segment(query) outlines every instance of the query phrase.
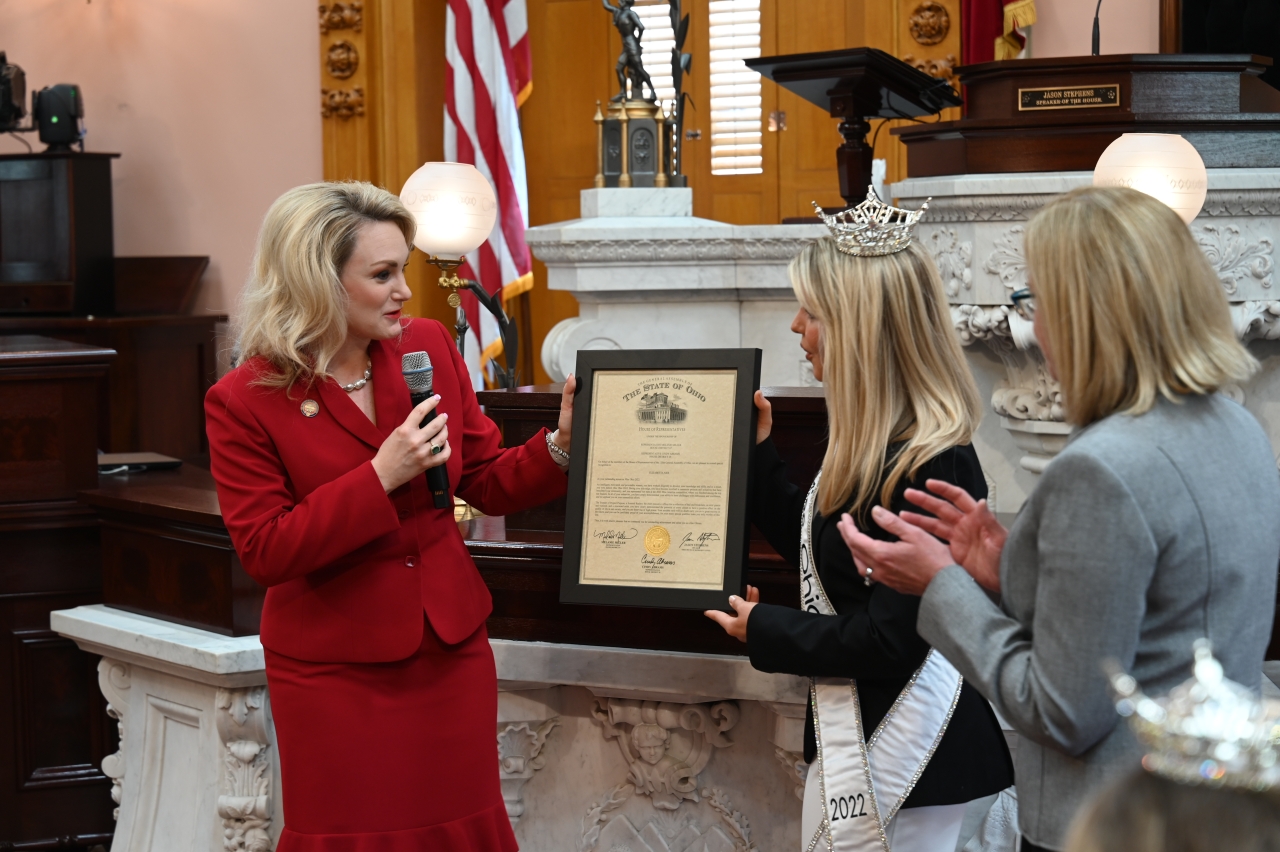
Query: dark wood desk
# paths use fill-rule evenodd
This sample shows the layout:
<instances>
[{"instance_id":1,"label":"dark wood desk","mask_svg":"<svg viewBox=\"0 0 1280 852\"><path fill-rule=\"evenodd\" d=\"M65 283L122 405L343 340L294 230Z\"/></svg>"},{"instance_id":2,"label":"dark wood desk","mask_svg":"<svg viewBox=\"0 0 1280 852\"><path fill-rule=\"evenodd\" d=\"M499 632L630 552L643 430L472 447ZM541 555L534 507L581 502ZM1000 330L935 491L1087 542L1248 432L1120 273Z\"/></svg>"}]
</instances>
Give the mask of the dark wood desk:
<instances>
[{"instance_id":1,"label":"dark wood desk","mask_svg":"<svg viewBox=\"0 0 1280 852\"><path fill-rule=\"evenodd\" d=\"M125 317L58 317L0 316L0 335L33 334L114 350L119 354L97 387L96 447L105 452L151 451L189 460L203 460L207 455L203 408L204 394L217 378L215 326L227 319L224 315L164 315Z\"/></svg>"},{"instance_id":2,"label":"dark wood desk","mask_svg":"<svg viewBox=\"0 0 1280 852\"><path fill-rule=\"evenodd\" d=\"M265 590L245 573L221 517L214 481L209 471L186 464L177 470L101 476L98 488L81 492L82 501L96 509L102 523L103 602L110 606L232 636L257 635Z\"/></svg>"},{"instance_id":3,"label":"dark wood desk","mask_svg":"<svg viewBox=\"0 0 1280 852\"><path fill-rule=\"evenodd\" d=\"M114 729L97 684L96 659L48 629L50 611L102 602L98 521L92 510L75 499L76 492L97 482L94 424L98 415L96 388L103 381L116 354L111 349L28 335L0 337L0 696L0 849L7 843L53 842L56 837L78 836L88 845L109 841L113 827L109 780L100 770L101 759L115 750Z\"/></svg>"},{"instance_id":4,"label":"dark wood desk","mask_svg":"<svg viewBox=\"0 0 1280 852\"><path fill-rule=\"evenodd\" d=\"M1065 57L991 62L956 69L965 91L966 113L962 119L892 129L907 146L909 177L978 173L1091 170L1106 147L1124 133L1170 133L1182 135L1196 147L1208 168L1280 167L1280 92L1258 79L1272 60L1251 55L1145 54ZM1095 90L1097 106L1085 106L1035 95L1046 90L1069 92L1072 88Z\"/></svg>"}]
</instances>

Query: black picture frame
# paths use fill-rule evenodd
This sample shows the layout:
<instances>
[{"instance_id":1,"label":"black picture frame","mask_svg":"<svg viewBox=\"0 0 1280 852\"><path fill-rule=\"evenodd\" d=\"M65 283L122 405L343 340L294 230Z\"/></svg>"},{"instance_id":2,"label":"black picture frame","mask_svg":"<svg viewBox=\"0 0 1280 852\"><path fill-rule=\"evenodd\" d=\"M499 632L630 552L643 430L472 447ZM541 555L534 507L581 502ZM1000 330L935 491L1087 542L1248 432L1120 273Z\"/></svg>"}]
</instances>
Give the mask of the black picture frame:
<instances>
[{"instance_id":1,"label":"black picture frame","mask_svg":"<svg viewBox=\"0 0 1280 852\"><path fill-rule=\"evenodd\" d=\"M700 610L732 611L728 605L728 595L744 593L750 528L748 499L753 480L753 462L757 414L753 394L760 388L761 349L680 349L676 350L581 350L577 354L575 417L571 446L560 598L562 603ZM723 580L722 589L686 589L580 583L582 547L595 373L609 370L666 373L697 370L733 370L737 372L735 390Z\"/></svg>"}]
</instances>

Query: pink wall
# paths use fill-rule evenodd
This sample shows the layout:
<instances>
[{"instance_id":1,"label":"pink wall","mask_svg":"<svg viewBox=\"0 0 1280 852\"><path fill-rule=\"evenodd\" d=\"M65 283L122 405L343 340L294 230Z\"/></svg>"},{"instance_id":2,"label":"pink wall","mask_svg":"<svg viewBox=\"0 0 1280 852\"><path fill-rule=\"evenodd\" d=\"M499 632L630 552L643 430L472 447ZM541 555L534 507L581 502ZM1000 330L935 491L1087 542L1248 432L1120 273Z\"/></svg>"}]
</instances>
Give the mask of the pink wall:
<instances>
[{"instance_id":1,"label":"pink wall","mask_svg":"<svg viewBox=\"0 0 1280 852\"><path fill-rule=\"evenodd\" d=\"M0 0L0 49L27 72L28 91L61 82L80 83L85 94L86 150L121 153L114 165L115 250L118 255L200 254L212 257L196 310L231 311L249 268L257 229L268 205L286 188L323 179L316 2L305 0ZM26 151L13 137L0 136L0 153ZM39 151L36 133L21 135Z\"/></svg>"},{"instance_id":2,"label":"pink wall","mask_svg":"<svg viewBox=\"0 0 1280 852\"><path fill-rule=\"evenodd\" d=\"M1089 55L1091 51L1092 22L1097 0L1036 0L1037 22L1032 31L1030 56L1037 58ZM1102 0L1100 19L1100 50L1102 54L1159 53L1159 0Z\"/></svg>"}]
</instances>

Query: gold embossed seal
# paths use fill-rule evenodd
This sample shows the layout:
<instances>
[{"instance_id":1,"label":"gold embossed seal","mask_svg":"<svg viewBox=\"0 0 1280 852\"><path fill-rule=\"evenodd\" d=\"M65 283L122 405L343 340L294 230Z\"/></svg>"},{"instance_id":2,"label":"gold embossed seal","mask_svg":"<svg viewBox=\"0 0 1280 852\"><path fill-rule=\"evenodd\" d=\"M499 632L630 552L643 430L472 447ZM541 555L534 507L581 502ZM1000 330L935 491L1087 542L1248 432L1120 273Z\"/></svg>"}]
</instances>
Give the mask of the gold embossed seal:
<instances>
[{"instance_id":1,"label":"gold embossed seal","mask_svg":"<svg viewBox=\"0 0 1280 852\"><path fill-rule=\"evenodd\" d=\"M644 540L645 549L651 554L656 556L661 555L667 551L671 541L669 532L663 526L653 526L646 532Z\"/></svg>"},{"instance_id":2,"label":"gold embossed seal","mask_svg":"<svg viewBox=\"0 0 1280 852\"><path fill-rule=\"evenodd\" d=\"M319 406L318 402L312 399L305 399L301 404L300 408L303 415L309 418L315 417L319 411Z\"/></svg>"}]
</instances>

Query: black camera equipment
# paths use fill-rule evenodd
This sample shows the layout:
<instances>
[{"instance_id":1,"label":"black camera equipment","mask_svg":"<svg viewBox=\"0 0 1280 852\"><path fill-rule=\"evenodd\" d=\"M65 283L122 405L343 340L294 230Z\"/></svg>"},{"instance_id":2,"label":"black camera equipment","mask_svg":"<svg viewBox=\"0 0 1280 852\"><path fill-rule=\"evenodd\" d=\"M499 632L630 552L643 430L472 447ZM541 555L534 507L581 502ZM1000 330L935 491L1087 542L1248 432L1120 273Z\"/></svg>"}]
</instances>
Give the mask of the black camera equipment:
<instances>
[{"instance_id":1,"label":"black camera equipment","mask_svg":"<svg viewBox=\"0 0 1280 852\"><path fill-rule=\"evenodd\" d=\"M19 122L26 114L25 102L26 98L26 90L25 73L21 67L8 63L5 52L0 51L0 132L7 132L19 129Z\"/></svg>"},{"instance_id":2,"label":"black camera equipment","mask_svg":"<svg viewBox=\"0 0 1280 852\"><path fill-rule=\"evenodd\" d=\"M83 132L80 122L84 115L83 104L78 85L70 84L57 84L34 93L32 104L33 119L39 131L39 140L47 145L46 152L68 152L72 144L79 142L83 151Z\"/></svg>"}]
</instances>

